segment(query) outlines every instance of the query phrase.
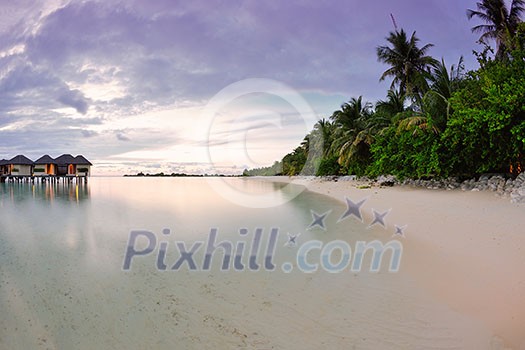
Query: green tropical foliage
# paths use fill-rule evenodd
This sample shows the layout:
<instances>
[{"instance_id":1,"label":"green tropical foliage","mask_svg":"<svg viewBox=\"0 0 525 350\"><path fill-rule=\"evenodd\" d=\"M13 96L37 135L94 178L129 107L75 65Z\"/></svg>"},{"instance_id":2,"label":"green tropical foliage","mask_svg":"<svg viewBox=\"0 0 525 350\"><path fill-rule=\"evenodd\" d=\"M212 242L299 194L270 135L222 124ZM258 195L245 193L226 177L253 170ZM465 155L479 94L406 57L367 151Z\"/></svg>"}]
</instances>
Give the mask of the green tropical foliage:
<instances>
[{"instance_id":1,"label":"green tropical foliage","mask_svg":"<svg viewBox=\"0 0 525 350\"><path fill-rule=\"evenodd\" d=\"M443 59L437 60L428 55L431 44L421 45L414 32L409 38L404 30L391 32L386 39L387 45L377 47L378 60L389 66L379 79L392 79L386 98L373 104L364 100L362 96L352 98L329 116L320 120L297 148L270 167L244 171L246 175L340 175L349 174L375 176L392 173L400 178L470 177L489 172L505 173L522 171L525 164L525 24L519 19L525 8L525 0L513 0L509 9L503 0L485 0L477 3L477 10L467 10L468 18L478 17L486 23L475 27L473 31L481 33L485 47L481 53L476 53L480 68L466 73L462 56L455 65L447 66ZM492 59L493 49L487 45L486 39L495 39L496 53Z\"/></svg>"},{"instance_id":2,"label":"green tropical foliage","mask_svg":"<svg viewBox=\"0 0 525 350\"><path fill-rule=\"evenodd\" d=\"M507 172L512 164L514 169L519 164L523 164L525 149L525 56L523 51L516 51L511 55L512 59L507 63L492 61L482 69L471 73L465 83L465 87L454 94L450 100L451 105L454 111L447 124L447 129L443 137L446 165L452 173L465 174L476 174L486 172Z\"/></svg>"}]
</instances>

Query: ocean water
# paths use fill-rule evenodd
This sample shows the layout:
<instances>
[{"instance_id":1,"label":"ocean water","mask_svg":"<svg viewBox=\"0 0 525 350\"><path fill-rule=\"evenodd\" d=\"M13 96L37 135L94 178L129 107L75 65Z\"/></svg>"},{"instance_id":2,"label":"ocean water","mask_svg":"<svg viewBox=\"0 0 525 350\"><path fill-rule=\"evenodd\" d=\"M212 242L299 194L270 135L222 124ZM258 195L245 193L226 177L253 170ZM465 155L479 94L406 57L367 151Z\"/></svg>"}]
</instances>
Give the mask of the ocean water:
<instances>
[{"instance_id":1,"label":"ocean water","mask_svg":"<svg viewBox=\"0 0 525 350\"><path fill-rule=\"evenodd\" d=\"M186 241L205 240L212 228L217 229L219 239L246 240L237 233L244 227L251 236L257 227L263 230L263 244L272 228L278 228L282 235L304 231L311 219L308 202L315 208L323 205L322 200L327 201L327 207L335 204L328 199L310 198L306 193L296 200L277 207L262 209L248 208L232 203L213 190L213 185L199 178L91 178L88 184L0 184L0 346L5 349L58 348L145 348L158 342L167 346L185 335L177 333L169 313L176 311L164 309L163 303L171 301L164 293L185 298L185 293L177 293L179 289L189 287L180 285L179 277L208 280L207 274L227 282L229 272L220 272L221 256L217 256L212 269L207 272L190 272L188 267L179 271L159 271L156 267L156 254L135 259L129 271L123 271L123 263L130 231L135 230L148 230L161 238L163 229L171 230L170 239ZM269 192L282 199L288 195L278 185L262 182L238 180L236 185L244 192ZM169 250L165 261L171 264L181 255ZM279 247L285 242L286 237L279 237ZM165 334L154 341L156 334ZM239 275L244 272L230 272Z\"/></svg>"},{"instance_id":2,"label":"ocean water","mask_svg":"<svg viewBox=\"0 0 525 350\"><path fill-rule=\"evenodd\" d=\"M305 191L294 198L297 188L251 179L228 179L230 187L242 194L265 194L278 205L261 208L246 207L221 195L213 187L224 179L182 178L91 178L88 184L0 184L0 349L154 349L307 348L355 346L364 349L403 349L428 346L451 348L461 345L462 318L447 319L449 310L418 295L402 275L382 270L375 274L347 271L332 273L320 269L314 273L305 273L296 268L297 249L302 243L314 240L324 243L344 239L350 246L358 240L389 238L380 228L368 229L366 224L352 218L338 222L346 208L338 201ZM232 242L232 251L240 252L235 269L233 255L224 271L224 251L218 248L208 268L204 268L204 248L212 232L216 232L215 243ZM311 210L319 214L328 213L325 223L327 229L309 227L313 220ZM178 268L172 269L184 252L188 253L196 242L203 242L191 260L182 260ZM260 237L260 247L250 268L250 254L257 231ZM149 245L151 253L131 256L129 270L124 263L131 245L135 253L144 253ZM331 258L334 265L343 258L341 252L334 250ZM438 327L438 331L425 336L423 331ZM289 243L289 235L296 236L297 246ZM274 251L268 265L265 251ZM136 241L131 241L131 231L136 232ZM295 269L283 271L285 263ZM314 253L308 261L316 262ZM404 313L397 313L400 304Z\"/></svg>"}]
</instances>

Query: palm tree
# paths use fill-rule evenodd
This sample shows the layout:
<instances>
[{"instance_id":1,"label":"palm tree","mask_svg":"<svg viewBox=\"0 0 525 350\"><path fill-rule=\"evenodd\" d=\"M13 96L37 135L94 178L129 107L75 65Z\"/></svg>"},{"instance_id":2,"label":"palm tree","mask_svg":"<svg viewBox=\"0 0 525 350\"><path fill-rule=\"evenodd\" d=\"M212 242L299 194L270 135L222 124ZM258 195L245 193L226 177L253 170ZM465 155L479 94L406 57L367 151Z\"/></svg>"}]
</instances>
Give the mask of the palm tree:
<instances>
[{"instance_id":1,"label":"palm tree","mask_svg":"<svg viewBox=\"0 0 525 350\"><path fill-rule=\"evenodd\" d=\"M391 67L383 73L380 79L381 81L389 77L393 78L390 89L394 89L398 85L400 94L412 96L416 100L423 95L428 88L427 79L430 68L436 65L437 61L426 54L433 45L428 43L422 47L418 47L419 41L414 31L409 39L405 31L402 29L399 31L391 32L386 39L391 46L379 46L377 49L377 57L380 62L388 64Z\"/></svg>"},{"instance_id":2,"label":"palm tree","mask_svg":"<svg viewBox=\"0 0 525 350\"><path fill-rule=\"evenodd\" d=\"M437 127L441 129L445 128L449 116L451 112L450 105L450 99L455 91L459 89L464 76L464 72L465 68L464 63L462 55L456 65L452 65L448 70L443 58L441 61L432 71L430 79L430 90L424 95L422 112L432 117Z\"/></svg>"},{"instance_id":3,"label":"palm tree","mask_svg":"<svg viewBox=\"0 0 525 350\"><path fill-rule=\"evenodd\" d=\"M439 64L434 66L429 77L430 89L426 92L421 101L420 109L416 111L407 110L403 113L398 114L398 131L412 130L414 134L423 131L429 130L438 135L446 126L448 118L451 113L449 99L456 90L460 88L460 84L463 78L464 68L463 57L461 57L456 65L452 65L449 70L446 65L443 58Z\"/></svg>"},{"instance_id":4,"label":"palm tree","mask_svg":"<svg viewBox=\"0 0 525 350\"><path fill-rule=\"evenodd\" d=\"M313 134L315 132L315 143L314 147L317 149L322 148L322 152L318 152L324 157L329 155L335 131L335 125L328 120L324 118L317 122L314 126Z\"/></svg>"},{"instance_id":5,"label":"palm tree","mask_svg":"<svg viewBox=\"0 0 525 350\"><path fill-rule=\"evenodd\" d=\"M358 153L356 147L352 147L352 146L362 131L366 129L366 122L372 114L372 103L364 103L361 96L358 98L352 98L349 102L342 105L340 110L333 113L331 117L336 128L332 144L331 152L339 156L338 161L340 165L347 166L354 156Z\"/></svg>"},{"instance_id":6,"label":"palm tree","mask_svg":"<svg viewBox=\"0 0 525 350\"><path fill-rule=\"evenodd\" d=\"M405 106L406 96L401 94L398 90L394 90L390 89L387 94L387 100L381 100L377 102L375 107L376 113L386 118L392 119L396 115L401 112L405 111Z\"/></svg>"},{"instance_id":7,"label":"palm tree","mask_svg":"<svg viewBox=\"0 0 525 350\"><path fill-rule=\"evenodd\" d=\"M453 92L459 88L459 84L463 78L463 74L465 69L463 55L459 58L458 65L453 65L448 69L443 59L433 68L432 73L429 79L431 84L430 89L434 92L440 95L444 100L448 100L452 96Z\"/></svg>"},{"instance_id":8,"label":"palm tree","mask_svg":"<svg viewBox=\"0 0 525 350\"><path fill-rule=\"evenodd\" d=\"M513 39L518 29L518 26L521 21L521 15L525 10L525 0L512 0L510 10L507 6L504 0L483 0L477 3L477 10L467 9L467 17L470 19L477 17L486 23L472 27L472 32L481 33L480 42L486 43L485 39L492 39L496 41L497 48L496 57L500 59L506 56L509 50L513 50Z\"/></svg>"},{"instance_id":9,"label":"palm tree","mask_svg":"<svg viewBox=\"0 0 525 350\"><path fill-rule=\"evenodd\" d=\"M343 104L340 110L334 112L330 118L337 126L343 129L348 130L353 130L355 127L357 122L361 117L366 116L371 114L371 110L372 106L370 103L363 103L362 96L357 98L353 98L348 102Z\"/></svg>"}]
</instances>

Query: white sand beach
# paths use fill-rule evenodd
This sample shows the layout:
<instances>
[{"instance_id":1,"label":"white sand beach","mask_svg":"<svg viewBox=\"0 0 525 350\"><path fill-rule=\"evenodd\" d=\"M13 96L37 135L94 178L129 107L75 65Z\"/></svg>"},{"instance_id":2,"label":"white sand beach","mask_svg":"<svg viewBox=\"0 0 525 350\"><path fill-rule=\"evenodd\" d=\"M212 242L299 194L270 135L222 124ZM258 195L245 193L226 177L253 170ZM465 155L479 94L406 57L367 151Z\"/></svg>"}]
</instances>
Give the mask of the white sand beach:
<instances>
[{"instance_id":1,"label":"white sand beach","mask_svg":"<svg viewBox=\"0 0 525 350\"><path fill-rule=\"evenodd\" d=\"M432 338L432 332L439 336L441 321L461 333L461 349L525 349L525 204L512 204L508 198L498 197L489 192L471 192L434 190L400 187L358 189L356 183L347 181L343 182L325 181L318 179L303 179L275 177L264 181L292 182L306 186L308 190L329 196L342 202L347 197L355 201L367 198L362 211L369 221L372 217L372 207L380 212L391 209L386 218L388 226L384 236L389 238L395 229L394 224L405 225L404 252L399 278L413 283L413 289L407 288L411 298L421 291L420 297L427 300L430 308L442 307L441 312L428 311L432 315L426 319L439 323L421 326L421 336ZM402 314L406 311L400 303L396 309L394 297L389 304L390 312ZM375 293L371 286L365 293ZM371 313L368 322L375 323ZM398 340L402 342L403 334L398 334Z\"/></svg>"}]
</instances>

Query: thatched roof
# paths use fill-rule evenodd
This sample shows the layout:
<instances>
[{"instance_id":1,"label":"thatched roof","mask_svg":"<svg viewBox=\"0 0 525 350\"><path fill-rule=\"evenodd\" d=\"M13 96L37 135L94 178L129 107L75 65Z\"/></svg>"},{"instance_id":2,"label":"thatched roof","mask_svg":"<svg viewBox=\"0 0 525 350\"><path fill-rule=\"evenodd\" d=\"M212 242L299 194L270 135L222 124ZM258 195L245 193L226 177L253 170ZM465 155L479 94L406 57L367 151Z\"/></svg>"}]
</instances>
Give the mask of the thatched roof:
<instances>
[{"instance_id":1,"label":"thatched roof","mask_svg":"<svg viewBox=\"0 0 525 350\"><path fill-rule=\"evenodd\" d=\"M55 159L55 163L59 165L64 165L75 164L75 159L72 155L68 154L63 154Z\"/></svg>"},{"instance_id":2,"label":"thatched roof","mask_svg":"<svg viewBox=\"0 0 525 350\"><path fill-rule=\"evenodd\" d=\"M34 162L28 158L23 155L17 155L8 161L8 164L17 165L34 165Z\"/></svg>"},{"instance_id":3,"label":"thatched roof","mask_svg":"<svg viewBox=\"0 0 525 350\"><path fill-rule=\"evenodd\" d=\"M35 161L35 164L56 164L56 162L53 158L48 155L45 155L39 158L39 159Z\"/></svg>"},{"instance_id":4,"label":"thatched roof","mask_svg":"<svg viewBox=\"0 0 525 350\"><path fill-rule=\"evenodd\" d=\"M78 154L75 158L70 154L64 154L54 159L48 155L44 155L34 162L29 159L23 155L19 155L9 160L4 159L0 160L0 165L10 165L8 164L17 165L54 164L61 166L66 166L71 164L78 165L93 165L83 156Z\"/></svg>"},{"instance_id":5,"label":"thatched roof","mask_svg":"<svg viewBox=\"0 0 525 350\"><path fill-rule=\"evenodd\" d=\"M81 165L92 165L92 163L88 161L85 157L81 155L77 155L74 160L76 161L72 164Z\"/></svg>"}]
</instances>

